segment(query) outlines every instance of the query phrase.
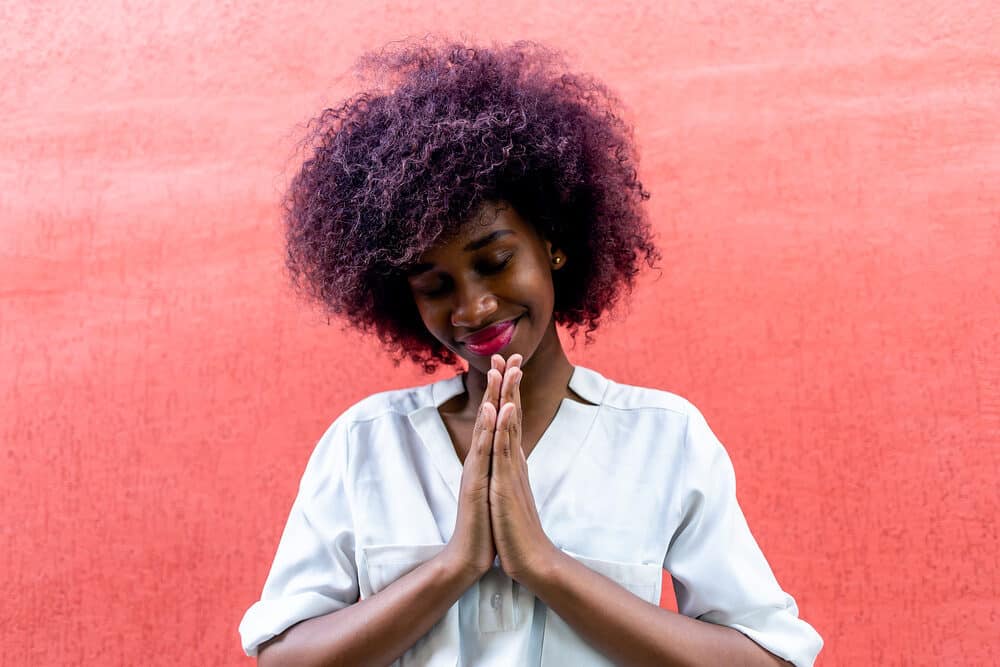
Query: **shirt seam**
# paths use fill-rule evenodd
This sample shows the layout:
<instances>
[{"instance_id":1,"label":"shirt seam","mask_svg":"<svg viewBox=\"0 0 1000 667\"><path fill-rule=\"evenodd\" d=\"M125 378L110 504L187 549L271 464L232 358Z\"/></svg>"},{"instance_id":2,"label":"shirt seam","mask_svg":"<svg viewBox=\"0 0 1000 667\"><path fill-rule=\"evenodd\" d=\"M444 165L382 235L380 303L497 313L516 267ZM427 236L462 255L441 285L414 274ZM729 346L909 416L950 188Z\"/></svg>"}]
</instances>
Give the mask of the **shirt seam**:
<instances>
[{"instance_id":1,"label":"shirt seam","mask_svg":"<svg viewBox=\"0 0 1000 667\"><path fill-rule=\"evenodd\" d=\"M388 415L393 415L409 417L415 413L430 407L438 407L434 400L434 387L438 384L449 380L445 379L434 383L401 389L397 392L411 396L426 390L427 395L419 399L422 404L411 410L404 410L392 405L381 408L379 412L371 415L352 416L351 412L362 412L358 409L359 403L343 413L343 417L346 417L351 426L377 420Z\"/></svg>"},{"instance_id":2,"label":"shirt seam","mask_svg":"<svg viewBox=\"0 0 1000 667\"><path fill-rule=\"evenodd\" d=\"M388 415L394 415L407 418L420 411L435 406L431 405L426 406L421 406L411 411L405 412L395 408L388 408L377 414L371 416L354 418L350 419L350 426L353 430L354 426L378 420Z\"/></svg>"},{"instance_id":3,"label":"shirt seam","mask_svg":"<svg viewBox=\"0 0 1000 667\"><path fill-rule=\"evenodd\" d=\"M602 396L602 401L601 405L612 409L624 412L639 411L653 411L668 412L682 416L687 417L688 413L685 411L662 406L648 406L648 405L632 407L626 407L609 404L604 402Z\"/></svg>"},{"instance_id":4,"label":"shirt seam","mask_svg":"<svg viewBox=\"0 0 1000 667\"><path fill-rule=\"evenodd\" d=\"M685 514L684 504L688 495L687 490L687 482L689 481L690 455L690 425L691 417L689 413L685 413L685 428L683 440L683 454L681 462L681 474L680 478L684 483L684 487L681 493L677 495L676 519L675 524L677 528L669 539L663 557L664 563L669 553L672 546L684 522Z\"/></svg>"},{"instance_id":5,"label":"shirt seam","mask_svg":"<svg viewBox=\"0 0 1000 667\"><path fill-rule=\"evenodd\" d=\"M357 538L356 515L353 500L354 491L353 484L354 477L350 472L350 460L351 460L354 424L352 423L347 430L346 439L346 446L344 470L344 480L346 500L350 514L351 519L352 551L352 556L354 560L356 571L358 566L356 555L357 551Z\"/></svg>"}]
</instances>

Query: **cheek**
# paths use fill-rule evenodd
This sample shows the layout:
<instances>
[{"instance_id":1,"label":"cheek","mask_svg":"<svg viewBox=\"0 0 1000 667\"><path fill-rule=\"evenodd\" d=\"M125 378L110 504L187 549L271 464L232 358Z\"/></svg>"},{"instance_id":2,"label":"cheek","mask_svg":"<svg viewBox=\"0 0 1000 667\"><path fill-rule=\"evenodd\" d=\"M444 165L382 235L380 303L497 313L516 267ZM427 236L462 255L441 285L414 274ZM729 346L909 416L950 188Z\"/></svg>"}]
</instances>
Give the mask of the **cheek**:
<instances>
[{"instance_id":1,"label":"cheek","mask_svg":"<svg viewBox=\"0 0 1000 667\"><path fill-rule=\"evenodd\" d=\"M450 310L447 306L434 303L428 303L422 304L418 302L417 309L424 327L431 336L445 347L453 352L458 353L457 349L451 342ZM441 304L447 304L444 300Z\"/></svg>"},{"instance_id":2,"label":"cheek","mask_svg":"<svg viewBox=\"0 0 1000 667\"><path fill-rule=\"evenodd\" d=\"M544 269L539 269L526 273L522 278L519 285L520 293L529 295L533 303L538 307L550 308L554 301L554 287L551 272Z\"/></svg>"},{"instance_id":3,"label":"cheek","mask_svg":"<svg viewBox=\"0 0 1000 667\"><path fill-rule=\"evenodd\" d=\"M431 333L435 333L441 326L441 322L443 309L438 305L428 302L422 303L417 301L417 310L424 325Z\"/></svg>"},{"instance_id":4,"label":"cheek","mask_svg":"<svg viewBox=\"0 0 1000 667\"><path fill-rule=\"evenodd\" d=\"M433 324L433 307L414 297L413 302L418 315L425 328L429 330L433 331L432 322Z\"/></svg>"}]
</instances>

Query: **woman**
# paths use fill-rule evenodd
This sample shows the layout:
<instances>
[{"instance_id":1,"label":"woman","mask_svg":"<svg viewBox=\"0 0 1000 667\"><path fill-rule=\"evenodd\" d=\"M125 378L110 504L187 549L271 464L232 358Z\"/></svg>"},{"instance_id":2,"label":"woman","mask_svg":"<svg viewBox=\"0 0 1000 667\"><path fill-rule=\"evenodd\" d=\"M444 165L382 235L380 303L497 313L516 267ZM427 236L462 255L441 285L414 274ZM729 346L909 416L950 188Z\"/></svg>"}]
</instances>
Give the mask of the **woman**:
<instances>
[{"instance_id":1,"label":"woman","mask_svg":"<svg viewBox=\"0 0 1000 667\"><path fill-rule=\"evenodd\" d=\"M589 335L622 292L631 289L640 263L659 259L640 205L648 195L636 177L634 147L608 90L589 78L567 74L559 58L536 46L520 44L505 49L420 45L367 57L365 65L378 75L372 89L321 115L314 127L315 149L290 187L287 210L289 265L298 286L396 352L431 369L464 360L467 372L423 387L377 394L353 406L333 423L310 458L260 601L249 609L240 626L245 650L263 665L402 664L439 665L812 664L823 642L777 584L739 509L731 461L695 407L671 393L620 384L568 361L555 324ZM662 567L672 575L680 614L658 608Z\"/></svg>"}]
</instances>

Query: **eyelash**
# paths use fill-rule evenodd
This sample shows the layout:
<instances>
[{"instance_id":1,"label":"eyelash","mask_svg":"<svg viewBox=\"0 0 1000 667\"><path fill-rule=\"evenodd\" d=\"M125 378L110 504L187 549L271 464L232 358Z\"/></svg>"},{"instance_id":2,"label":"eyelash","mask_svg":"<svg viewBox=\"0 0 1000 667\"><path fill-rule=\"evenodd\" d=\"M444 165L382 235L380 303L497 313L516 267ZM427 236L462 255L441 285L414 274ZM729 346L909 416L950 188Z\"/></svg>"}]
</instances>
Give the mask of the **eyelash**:
<instances>
[{"instance_id":1,"label":"eyelash","mask_svg":"<svg viewBox=\"0 0 1000 667\"><path fill-rule=\"evenodd\" d=\"M477 264L476 269L482 275L494 275L499 273L505 269L509 264L515 254L511 252L504 255L495 263L484 262ZM447 292L448 288L448 282L443 281L439 287L428 290L418 290L421 295L428 298L433 298L441 296Z\"/></svg>"},{"instance_id":2,"label":"eyelash","mask_svg":"<svg viewBox=\"0 0 1000 667\"><path fill-rule=\"evenodd\" d=\"M478 267L479 273L486 275L490 275L498 273L504 269L509 263L513 257L513 253L508 253L499 258L499 262L480 264Z\"/></svg>"}]
</instances>

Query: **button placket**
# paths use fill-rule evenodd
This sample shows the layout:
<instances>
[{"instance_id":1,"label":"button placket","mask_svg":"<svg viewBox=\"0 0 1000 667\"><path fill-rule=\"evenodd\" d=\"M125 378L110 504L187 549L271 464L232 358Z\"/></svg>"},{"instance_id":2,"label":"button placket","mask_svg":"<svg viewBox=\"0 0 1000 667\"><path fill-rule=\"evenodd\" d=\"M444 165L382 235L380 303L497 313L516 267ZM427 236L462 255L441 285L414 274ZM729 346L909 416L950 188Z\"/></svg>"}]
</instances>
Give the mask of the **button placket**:
<instances>
[{"instance_id":1,"label":"button placket","mask_svg":"<svg viewBox=\"0 0 1000 667\"><path fill-rule=\"evenodd\" d=\"M478 581L479 591L479 631L485 633L496 632L515 629L517 623L517 614L514 606L513 591L513 580L498 567L493 567Z\"/></svg>"}]
</instances>

